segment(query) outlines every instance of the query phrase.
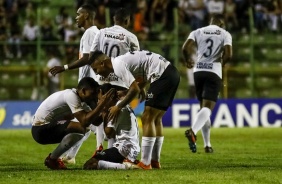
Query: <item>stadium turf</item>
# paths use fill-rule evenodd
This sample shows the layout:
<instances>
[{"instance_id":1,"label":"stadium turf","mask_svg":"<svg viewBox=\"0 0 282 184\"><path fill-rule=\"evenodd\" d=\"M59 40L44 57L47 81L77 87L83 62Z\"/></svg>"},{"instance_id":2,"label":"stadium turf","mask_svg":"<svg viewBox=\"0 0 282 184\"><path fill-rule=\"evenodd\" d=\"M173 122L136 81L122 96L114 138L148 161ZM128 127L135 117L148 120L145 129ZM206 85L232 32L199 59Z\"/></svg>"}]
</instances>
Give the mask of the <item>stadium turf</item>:
<instances>
[{"instance_id":1,"label":"stadium turf","mask_svg":"<svg viewBox=\"0 0 282 184\"><path fill-rule=\"evenodd\" d=\"M11 184L15 183L19 184L30 183L44 184L57 183L63 184L78 183L139 183L155 183L168 184L175 183L179 184L186 183L194 184L201 183L220 183L224 184L229 183L264 183L282 183L282 146L281 142L282 128L226 128L212 129L211 137L214 150L214 154L208 154L204 153L202 138L199 131L197 144L198 148L198 153L191 153L188 147L188 142L184 135L185 128L177 129L165 128L165 139L161 156L161 161L162 169L148 171L138 170L116 171L85 171L81 169L84 162L92 155L95 144L95 137L93 133L83 145L76 159L77 164L69 166L69 170L63 171L52 171L45 167L43 163L46 156L54 149L56 145L38 145L32 138L29 130L0 130L0 183Z\"/></svg>"}]
</instances>

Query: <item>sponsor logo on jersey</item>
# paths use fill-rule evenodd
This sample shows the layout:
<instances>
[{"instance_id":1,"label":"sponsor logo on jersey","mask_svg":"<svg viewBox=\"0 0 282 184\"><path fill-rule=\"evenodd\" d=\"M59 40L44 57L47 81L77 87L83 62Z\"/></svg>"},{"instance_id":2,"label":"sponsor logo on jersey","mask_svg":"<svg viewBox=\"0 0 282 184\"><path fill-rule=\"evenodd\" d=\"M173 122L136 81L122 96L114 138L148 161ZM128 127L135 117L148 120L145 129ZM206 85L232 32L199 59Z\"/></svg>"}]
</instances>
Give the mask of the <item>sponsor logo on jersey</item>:
<instances>
[{"instance_id":1,"label":"sponsor logo on jersey","mask_svg":"<svg viewBox=\"0 0 282 184\"><path fill-rule=\"evenodd\" d=\"M109 73L111 74L109 76L105 78L105 77L100 76L99 80L102 81L110 82L113 81L118 81L118 77L113 73Z\"/></svg>"},{"instance_id":2,"label":"sponsor logo on jersey","mask_svg":"<svg viewBox=\"0 0 282 184\"><path fill-rule=\"evenodd\" d=\"M213 63L200 63L202 62L198 63L197 64L196 68L201 69L213 69Z\"/></svg>"},{"instance_id":3,"label":"sponsor logo on jersey","mask_svg":"<svg viewBox=\"0 0 282 184\"><path fill-rule=\"evenodd\" d=\"M221 31L219 30L215 30L217 31L204 31L204 34L213 35L220 35L221 33Z\"/></svg>"},{"instance_id":4,"label":"sponsor logo on jersey","mask_svg":"<svg viewBox=\"0 0 282 184\"><path fill-rule=\"evenodd\" d=\"M124 34L114 35L108 34L104 34L105 37L119 40L124 40L125 36Z\"/></svg>"},{"instance_id":5,"label":"sponsor logo on jersey","mask_svg":"<svg viewBox=\"0 0 282 184\"><path fill-rule=\"evenodd\" d=\"M153 99L154 95L152 92L150 93L148 93L147 96L146 101L152 99Z\"/></svg>"}]
</instances>

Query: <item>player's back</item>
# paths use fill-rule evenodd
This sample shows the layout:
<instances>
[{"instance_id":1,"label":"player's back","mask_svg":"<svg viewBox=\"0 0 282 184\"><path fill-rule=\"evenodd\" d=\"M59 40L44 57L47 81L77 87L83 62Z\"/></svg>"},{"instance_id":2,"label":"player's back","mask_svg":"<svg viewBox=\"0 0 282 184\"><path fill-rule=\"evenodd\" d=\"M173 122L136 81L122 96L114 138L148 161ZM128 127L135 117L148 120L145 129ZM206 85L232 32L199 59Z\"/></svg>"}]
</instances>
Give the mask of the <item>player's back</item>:
<instances>
[{"instance_id":1,"label":"player's back","mask_svg":"<svg viewBox=\"0 0 282 184\"><path fill-rule=\"evenodd\" d=\"M68 104L68 101L72 101L70 102L76 101L81 102L77 94L76 96L76 89L65 89L67 90L59 91L54 93L48 97L41 103L36 112L35 115L40 122L48 122L61 119L66 115L72 114L72 112Z\"/></svg>"},{"instance_id":2,"label":"player's back","mask_svg":"<svg viewBox=\"0 0 282 184\"><path fill-rule=\"evenodd\" d=\"M198 62L210 63L217 62L221 62L221 58L223 53L224 44L230 42L226 39L230 39L231 37L230 33L229 33L225 30L215 25L211 25L198 29L194 31L194 36L198 49L197 53L198 57Z\"/></svg>"},{"instance_id":3,"label":"player's back","mask_svg":"<svg viewBox=\"0 0 282 184\"><path fill-rule=\"evenodd\" d=\"M94 47L94 50L100 50L102 51L110 57L116 57L120 55L122 55L130 51L136 50L140 50L139 43L137 37L132 33L120 26L116 25L108 28L101 29L98 34L95 38L92 48Z\"/></svg>"}]
</instances>

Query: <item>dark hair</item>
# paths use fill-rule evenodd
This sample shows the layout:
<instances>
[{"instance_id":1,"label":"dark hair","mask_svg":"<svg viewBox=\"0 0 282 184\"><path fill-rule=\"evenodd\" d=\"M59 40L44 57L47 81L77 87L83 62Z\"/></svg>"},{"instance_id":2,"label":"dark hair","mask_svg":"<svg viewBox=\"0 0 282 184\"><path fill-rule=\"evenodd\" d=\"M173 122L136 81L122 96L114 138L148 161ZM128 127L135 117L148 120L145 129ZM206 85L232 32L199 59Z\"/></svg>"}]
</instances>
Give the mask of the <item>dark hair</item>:
<instances>
[{"instance_id":1,"label":"dark hair","mask_svg":"<svg viewBox=\"0 0 282 184\"><path fill-rule=\"evenodd\" d=\"M106 93L112 88L114 87L109 83L106 83L101 85L100 84L99 89L103 90L102 91L103 96L105 93Z\"/></svg>"},{"instance_id":2,"label":"dark hair","mask_svg":"<svg viewBox=\"0 0 282 184\"><path fill-rule=\"evenodd\" d=\"M99 85L93 78L89 77L85 77L81 79L78 84L77 89L79 90L83 88L92 89L97 90L99 86Z\"/></svg>"},{"instance_id":3,"label":"dark hair","mask_svg":"<svg viewBox=\"0 0 282 184\"><path fill-rule=\"evenodd\" d=\"M90 58L88 60L88 65L92 65L90 64L94 63L95 60L100 56L104 54L102 51L98 50L96 50L96 52L95 50L91 56L90 54Z\"/></svg>"},{"instance_id":4,"label":"dark hair","mask_svg":"<svg viewBox=\"0 0 282 184\"><path fill-rule=\"evenodd\" d=\"M124 8L120 8L115 12L114 17L115 15L115 20L121 22L123 22L130 17L131 13L130 11Z\"/></svg>"},{"instance_id":5,"label":"dark hair","mask_svg":"<svg viewBox=\"0 0 282 184\"><path fill-rule=\"evenodd\" d=\"M95 9L92 5L88 4L84 4L79 8L81 8L87 11L88 14L89 12L90 18L91 16L94 20L96 14L96 10Z\"/></svg>"}]
</instances>

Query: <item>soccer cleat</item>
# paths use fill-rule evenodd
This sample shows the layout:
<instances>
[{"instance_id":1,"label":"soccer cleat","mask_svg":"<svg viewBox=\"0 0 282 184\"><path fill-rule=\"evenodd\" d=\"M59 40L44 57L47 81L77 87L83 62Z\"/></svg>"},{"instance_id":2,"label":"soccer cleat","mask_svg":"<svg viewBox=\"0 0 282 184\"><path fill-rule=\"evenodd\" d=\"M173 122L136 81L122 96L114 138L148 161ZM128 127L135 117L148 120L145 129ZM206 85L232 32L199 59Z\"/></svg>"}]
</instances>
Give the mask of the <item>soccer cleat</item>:
<instances>
[{"instance_id":1,"label":"soccer cleat","mask_svg":"<svg viewBox=\"0 0 282 184\"><path fill-rule=\"evenodd\" d=\"M140 161L137 165L140 169L147 170L151 170L152 169L151 164L147 165L146 165L142 162Z\"/></svg>"},{"instance_id":2,"label":"soccer cleat","mask_svg":"<svg viewBox=\"0 0 282 184\"><path fill-rule=\"evenodd\" d=\"M97 150L93 153L92 158L94 158L99 152L103 151L103 147L102 144L97 148L99 149L95 149Z\"/></svg>"},{"instance_id":3,"label":"soccer cleat","mask_svg":"<svg viewBox=\"0 0 282 184\"><path fill-rule=\"evenodd\" d=\"M72 158L71 158L67 156L66 156L62 158L62 161L66 164L75 164L76 163L75 158L76 157Z\"/></svg>"},{"instance_id":4,"label":"soccer cleat","mask_svg":"<svg viewBox=\"0 0 282 184\"><path fill-rule=\"evenodd\" d=\"M188 138L190 150L194 153L195 153L197 152L196 143L197 138L195 134L194 133L191 128L185 131L185 136Z\"/></svg>"},{"instance_id":5,"label":"soccer cleat","mask_svg":"<svg viewBox=\"0 0 282 184\"><path fill-rule=\"evenodd\" d=\"M123 162L124 166L125 164L126 169L130 170L133 169L141 169L137 164L140 162L136 160L137 161L133 162L127 159L126 158Z\"/></svg>"},{"instance_id":6,"label":"soccer cleat","mask_svg":"<svg viewBox=\"0 0 282 184\"><path fill-rule=\"evenodd\" d=\"M50 153L45 160L44 165L53 170L66 170L67 168L64 164L62 160L60 159L53 159L49 156L51 156L51 153Z\"/></svg>"},{"instance_id":7,"label":"soccer cleat","mask_svg":"<svg viewBox=\"0 0 282 184\"><path fill-rule=\"evenodd\" d=\"M153 160L151 160L151 167L157 169L161 169L161 167L160 162Z\"/></svg>"},{"instance_id":8,"label":"soccer cleat","mask_svg":"<svg viewBox=\"0 0 282 184\"><path fill-rule=\"evenodd\" d=\"M205 153L213 153L213 148L211 147L206 146L204 149L205 151Z\"/></svg>"}]
</instances>

